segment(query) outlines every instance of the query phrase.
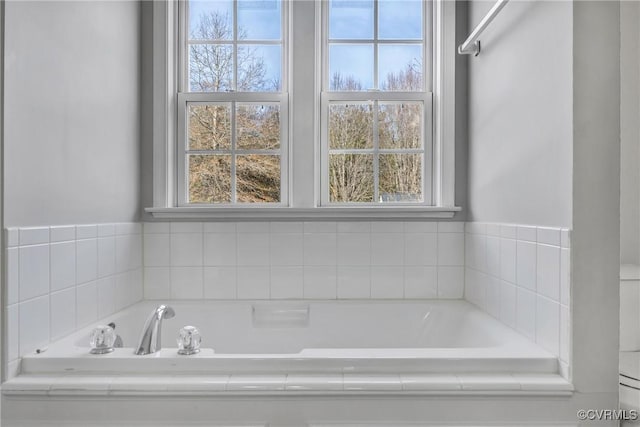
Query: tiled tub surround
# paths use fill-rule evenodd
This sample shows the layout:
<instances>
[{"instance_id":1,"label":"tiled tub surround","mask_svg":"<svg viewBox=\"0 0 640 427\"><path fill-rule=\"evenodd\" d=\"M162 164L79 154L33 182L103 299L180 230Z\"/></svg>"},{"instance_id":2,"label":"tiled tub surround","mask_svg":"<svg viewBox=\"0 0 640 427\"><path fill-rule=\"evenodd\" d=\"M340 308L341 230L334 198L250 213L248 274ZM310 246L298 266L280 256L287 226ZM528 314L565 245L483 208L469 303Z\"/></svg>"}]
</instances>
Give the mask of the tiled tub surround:
<instances>
[{"instance_id":1,"label":"tiled tub surround","mask_svg":"<svg viewBox=\"0 0 640 427\"><path fill-rule=\"evenodd\" d=\"M570 233L568 229L501 224L467 223L465 237L465 298L504 323L537 343L560 359L562 372L567 378L570 347Z\"/></svg>"},{"instance_id":2,"label":"tiled tub surround","mask_svg":"<svg viewBox=\"0 0 640 427\"><path fill-rule=\"evenodd\" d=\"M103 317L120 310L142 299L142 229L139 223L103 224L21 228L12 228L5 230L6 242L5 262L6 343L7 379L17 373L20 358Z\"/></svg>"},{"instance_id":3,"label":"tiled tub surround","mask_svg":"<svg viewBox=\"0 0 640 427\"><path fill-rule=\"evenodd\" d=\"M462 298L464 279L464 222L251 222L181 223L144 223L145 299L369 299Z\"/></svg>"},{"instance_id":4,"label":"tiled tub surround","mask_svg":"<svg viewBox=\"0 0 640 427\"><path fill-rule=\"evenodd\" d=\"M46 353L24 356L21 376L3 385L3 395L146 395L170 395L278 394L293 395L321 393L356 395L364 393L401 394L443 394L568 395L573 387L557 374L557 358L471 304L464 300L380 301L237 301L166 301L175 311L175 317L165 320L161 331L163 347L156 355L136 356L133 351L142 321L159 303L146 300L107 318L118 325L124 346L106 355L90 355L88 343L89 327L52 344ZM178 356L175 339L178 329L185 324L198 325L203 338L201 352L192 356Z\"/></svg>"}]
</instances>

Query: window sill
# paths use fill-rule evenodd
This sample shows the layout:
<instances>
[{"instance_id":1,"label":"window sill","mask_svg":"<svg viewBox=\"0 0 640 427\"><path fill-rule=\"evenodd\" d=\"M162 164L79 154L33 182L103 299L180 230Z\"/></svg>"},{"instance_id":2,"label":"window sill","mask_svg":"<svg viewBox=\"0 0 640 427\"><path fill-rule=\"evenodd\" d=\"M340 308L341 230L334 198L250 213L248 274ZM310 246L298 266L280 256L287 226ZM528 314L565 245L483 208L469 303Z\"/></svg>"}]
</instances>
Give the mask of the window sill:
<instances>
[{"instance_id":1,"label":"window sill","mask_svg":"<svg viewBox=\"0 0 640 427\"><path fill-rule=\"evenodd\" d=\"M413 220L437 218L453 218L456 212L462 211L460 207L390 207L329 207L307 208L272 207L247 208L225 207L192 207L146 208L145 211L158 219L208 219L220 221L255 220L302 220L306 221L323 220Z\"/></svg>"}]
</instances>

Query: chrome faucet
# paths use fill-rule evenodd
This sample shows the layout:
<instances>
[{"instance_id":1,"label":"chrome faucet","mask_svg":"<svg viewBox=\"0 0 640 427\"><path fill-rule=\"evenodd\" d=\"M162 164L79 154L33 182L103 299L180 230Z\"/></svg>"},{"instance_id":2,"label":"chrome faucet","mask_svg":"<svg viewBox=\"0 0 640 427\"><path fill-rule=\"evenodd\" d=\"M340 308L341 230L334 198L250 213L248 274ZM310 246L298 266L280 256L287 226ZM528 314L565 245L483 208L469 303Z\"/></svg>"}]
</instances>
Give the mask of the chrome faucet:
<instances>
[{"instance_id":1,"label":"chrome faucet","mask_svg":"<svg viewBox=\"0 0 640 427\"><path fill-rule=\"evenodd\" d=\"M144 355L154 353L161 349L161 334L162 320L172 318L176 315L174 311L171 307L164 305L160 305L150 314L145 323L138 344L135 350L135 355Z\"/></svg>"}]
</instances>

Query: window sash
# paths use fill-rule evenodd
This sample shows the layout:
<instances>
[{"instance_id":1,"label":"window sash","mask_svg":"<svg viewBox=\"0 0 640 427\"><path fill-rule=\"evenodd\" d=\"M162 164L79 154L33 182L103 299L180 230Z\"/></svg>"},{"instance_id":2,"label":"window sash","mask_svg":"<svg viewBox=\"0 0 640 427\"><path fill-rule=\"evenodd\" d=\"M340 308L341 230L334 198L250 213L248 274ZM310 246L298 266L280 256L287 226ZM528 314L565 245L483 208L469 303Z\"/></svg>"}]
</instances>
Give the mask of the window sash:
<instances>
[{"instance_id":1,"label":"window sash","mask_svg":"<svg viewBox=\"0 0 640 427\"><path fill-rule=\"evenodd\" d=\"M176 157L177 161L177 194L179 207L196 206L201 207L205 206L226 207L230 206L246 208L257 207L285 207L289 205L289 169L288 118L289 114L287 94L279 93L178 93L178 137ZM236 156L248 154L280 155L280 202L268 203L241 203L235 202L236 190ZM188 160L188 156L193 154L228 154L232 156L231 168L232 194L232 202L209 204L189 202ZM235 144L236 135L235 128L235 104L255 104L260 102L278 104L280 108L280 148L276 150L242 149L236 149ZM231 104L232 108L231 136L232 140L231 149L219 150L189 150L187 137L188 115L188 105L210 105Z\"/></svg>"},{"instance_id":2,"label":"window sash","mask_svg":"<svg viewBox=\"0 0 640 427\"><path fill-rule=\"evenodd\" d=\"M288 65L288 0L281 1L281 40L237 39L237 0L234 1L233 40L190 40L188 33L189 25L188 0L178 0L178 54L177 79L178 83L177 104L177 135L175 149L176 169L176 207L235 207L239 208L282 207L289 206L290 184L289 180L290 168L289 126ZM242 92L236 91L214 92L189 92L189 47L194 44L226 44L233 45L234 59L236 59L238 45L281 45L281 89L277 92ZM232 145L230 150L188 150L188 105L200 105L232 104L232 118L235 118L235 104L257 104L267 103L278 104L280 109L280 148L276 150L248 150L236 148L235 120L232 120ZM235 201L237 196L236 173L236 156L253 154L280 155L280 203L239 203ZM207 154L231 155L232 203L189 203L188 155ZM234 84L237 84L237 64L234 60L234 68L233 72Z\"/></svg>"},{"instance_id":3,"label":"window sash","mask_svg":"<svg viewBox=\"0 0 640 427\"><path fill-rule=\"evenodd\" d=\"M322 92L321 97L321 111L320 126L321 130L320 163L320 187L321 195L320 202L321 206L370 206L433 206L433 183L432 174L434 169L433 144L433 93L413 92L375 92ZM331 103L358 102L371 101L379 103L390 101L423 102L423 127L422 131L423 139L423 149L381 149L375 143L372 149L329 149L329 107ZM379 168L374 160L374 202L331 202L329 196L329 154L415 154L422 154L422 186L423 202L377 202L378 188Z\"/></svg>"}]
</instances>

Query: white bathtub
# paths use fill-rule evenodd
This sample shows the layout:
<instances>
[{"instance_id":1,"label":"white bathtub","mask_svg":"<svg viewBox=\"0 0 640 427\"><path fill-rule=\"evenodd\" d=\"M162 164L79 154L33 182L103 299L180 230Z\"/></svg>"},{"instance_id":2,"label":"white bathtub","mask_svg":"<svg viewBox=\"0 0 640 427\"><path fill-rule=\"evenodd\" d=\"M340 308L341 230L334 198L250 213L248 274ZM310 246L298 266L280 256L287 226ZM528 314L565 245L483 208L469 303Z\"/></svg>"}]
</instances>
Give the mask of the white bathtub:
<instances>
[{"instance_id":1,"label":"white bathtub","mask_svg":"<svg viewBox=\"0 0 640 427\"><path fill-rule=\"evenodd\" d=\"M272 302L205 302L162 301L175 309L176 317L162 321L162 351L144 356L133 355L133 350L146 317L161 301L144 301L128 308L51 345L43 353L27 355L22 362L22 373L27 375L83 373L110 375L151 373L174 374L180 373L203 374L321 374L368 373L389 374L412 373L557 373L558 365L555 357L465 301L383 302ZM104 355L89 355L89 334L94 325L116 323L116 331L124 340L124 347ZM202 350L198 355L182 356L177 354L176 337L180 328L186 325L198 326L202 335Z\"/></svg>"}]
</instances>

